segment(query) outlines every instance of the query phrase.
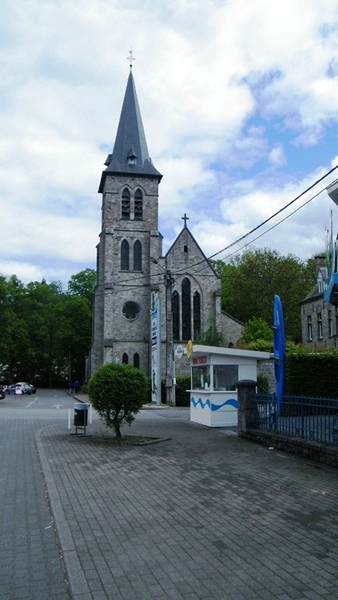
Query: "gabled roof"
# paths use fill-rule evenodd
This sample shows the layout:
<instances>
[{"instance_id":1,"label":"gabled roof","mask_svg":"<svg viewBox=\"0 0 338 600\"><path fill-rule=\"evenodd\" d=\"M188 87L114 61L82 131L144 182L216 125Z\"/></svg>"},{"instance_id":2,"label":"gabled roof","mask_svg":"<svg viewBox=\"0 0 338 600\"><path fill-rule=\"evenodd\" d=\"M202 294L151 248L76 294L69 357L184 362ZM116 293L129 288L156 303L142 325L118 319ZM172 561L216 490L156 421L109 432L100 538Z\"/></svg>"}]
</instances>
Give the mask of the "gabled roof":
<instances>
[{"instance_id":1,"label":"gabled roof","mask_svg":"<svg viewBox=\"0 0 338 600\"><path fill-rule=\"evenodd\" d=\"M107 168L102 175L99 192L102 192L105 178L108 174L120 174L144 176L152 176L161 179L162 175L156 170L152 163L148 150L139 106L132 72L131 71L128 80L122 108L113 151L107 158L105 164Z\"/></svg>"},{"instance_id":2,"label":"gabled roof","mask_svg":"<svg viewBox=\"0 0 338 600\"><path fill-rule=\"evenodd\" d=\"M320 292L318 283L317 283L308 294L300 303L301 304L308 302L312 300L312 301L321 297L323 297L323 292Z\"/></svg>"},{"instance_id":3,"label":"gabled roof","mask_svg":"<svg viewBox=\"0 0 338 600\"><path fill-rule=\"evenodd\" d=\"M164 257L167 259L173 251L175 247L179 245L182 237L185 233L189 236L201 255L201 260L193 264L189 267L194 267L199 265L202 263L207 264L209 269L212 271L215 276L219 279L219 277L215 270L213 266L208 259L201 248L186 224L185 224L181 231L178 235Z\"/></svg>"}]
</instances>

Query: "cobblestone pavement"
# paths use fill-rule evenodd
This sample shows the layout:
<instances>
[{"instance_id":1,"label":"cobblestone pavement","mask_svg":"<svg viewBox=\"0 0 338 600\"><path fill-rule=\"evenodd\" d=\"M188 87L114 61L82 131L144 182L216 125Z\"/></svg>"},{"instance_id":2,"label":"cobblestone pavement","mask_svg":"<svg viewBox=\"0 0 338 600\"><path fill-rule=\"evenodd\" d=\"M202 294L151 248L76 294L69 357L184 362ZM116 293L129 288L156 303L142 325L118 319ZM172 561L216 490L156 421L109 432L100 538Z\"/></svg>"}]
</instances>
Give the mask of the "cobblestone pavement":
<instances>
[{"instance_id":1,"label":"cobblestone pavement","mask_svg":"<svg viewBox=\"0 0 338 600\"><path fill-rule=\"evenodd\" d=\"M38 431L37 442L52 508L69 577L74 600L298 600L337 599L338 531L338 472L238 438L233 431L210 429L190 422L187 409L143 410L126 434L171 438L155 444L143 446L117 446L102 439L102 423L97 421L86 430L93 436L84 438L69 435L64 424L57 423Z\"/></svg>"},{"instance_id":2,"label":"cobblestone pavement","mask_svg":"<svg viewBox=\"0 0 338 600\"><path fill-rule=\"evenodd\" d=\"M35 432L48 422L43 420L39 421L15 419L0 420L0 600L64 600L69 598L65 570L62 563L60 549L49 508L46 490L35 443Z\"/></svg>"}]
</instances>

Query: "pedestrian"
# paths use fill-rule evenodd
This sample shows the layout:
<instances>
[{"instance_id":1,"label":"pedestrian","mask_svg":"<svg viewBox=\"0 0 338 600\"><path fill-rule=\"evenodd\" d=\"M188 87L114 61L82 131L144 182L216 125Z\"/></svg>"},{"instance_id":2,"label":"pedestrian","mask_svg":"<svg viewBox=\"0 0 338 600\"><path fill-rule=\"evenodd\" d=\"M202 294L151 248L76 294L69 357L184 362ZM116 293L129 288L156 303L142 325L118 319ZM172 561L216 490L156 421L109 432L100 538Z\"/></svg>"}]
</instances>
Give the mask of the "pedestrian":
<instances>
[{"instance_id":1,"label":"pedestrian","mask_svg":"<svg viewBox=\"0 0 338 600\"><path fill-rule=\"evenodd\" d=\"M77 379L74 383L74 392L77 393L79 392L80 388L80 383Z\"/></svg>"},{"instance_id":2,"label":"pedestrian","mask_svg":"<svg viewBox=\"0 0 338 600\"><path fill-rule=\"evenodd\" d=\"M69 394L72 394L73 392L73 388L74 386L72 381L70 381L68 386L69 392Z\"/></svg>"}]
</instances>

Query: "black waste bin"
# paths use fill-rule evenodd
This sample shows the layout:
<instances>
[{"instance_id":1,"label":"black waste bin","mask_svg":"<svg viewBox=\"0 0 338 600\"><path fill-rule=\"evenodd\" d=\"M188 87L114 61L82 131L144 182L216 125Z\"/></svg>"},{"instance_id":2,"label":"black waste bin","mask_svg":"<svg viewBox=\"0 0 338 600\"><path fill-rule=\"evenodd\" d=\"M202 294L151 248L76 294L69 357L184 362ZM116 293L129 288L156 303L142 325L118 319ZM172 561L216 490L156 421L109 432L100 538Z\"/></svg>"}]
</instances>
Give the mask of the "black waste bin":
<instances>
[{"instance_id":1,"label":"black waste bin","mask_svg":"<svg viewBox=\"0 0 338 600\"><path fill-rule=\"evenodd\" d=\"M74 406L74 426L79 427L84 427L87 425L88 421L88 411L90 404L88 403L75 403Z\"/></svg>"}]
</instances>

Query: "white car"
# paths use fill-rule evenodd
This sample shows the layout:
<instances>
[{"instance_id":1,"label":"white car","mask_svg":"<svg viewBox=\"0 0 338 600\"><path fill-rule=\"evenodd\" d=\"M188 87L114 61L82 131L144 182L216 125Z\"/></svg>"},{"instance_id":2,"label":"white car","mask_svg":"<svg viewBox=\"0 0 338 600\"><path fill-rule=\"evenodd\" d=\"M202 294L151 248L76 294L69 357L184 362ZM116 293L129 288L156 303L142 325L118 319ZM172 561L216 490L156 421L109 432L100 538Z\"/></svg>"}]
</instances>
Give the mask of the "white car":
<instances>
[{"instance_id":1,"label":"white car","mask_svg":"<svg viewBox=\"0 0 338 600\"><path fill-rule=\"evenodd\" d=\"M36 393L36 389L33 385L26 382L17 382L7 386L6 391L7 394L25 394L30 395Z\"/></svg>"}]
</instances>

